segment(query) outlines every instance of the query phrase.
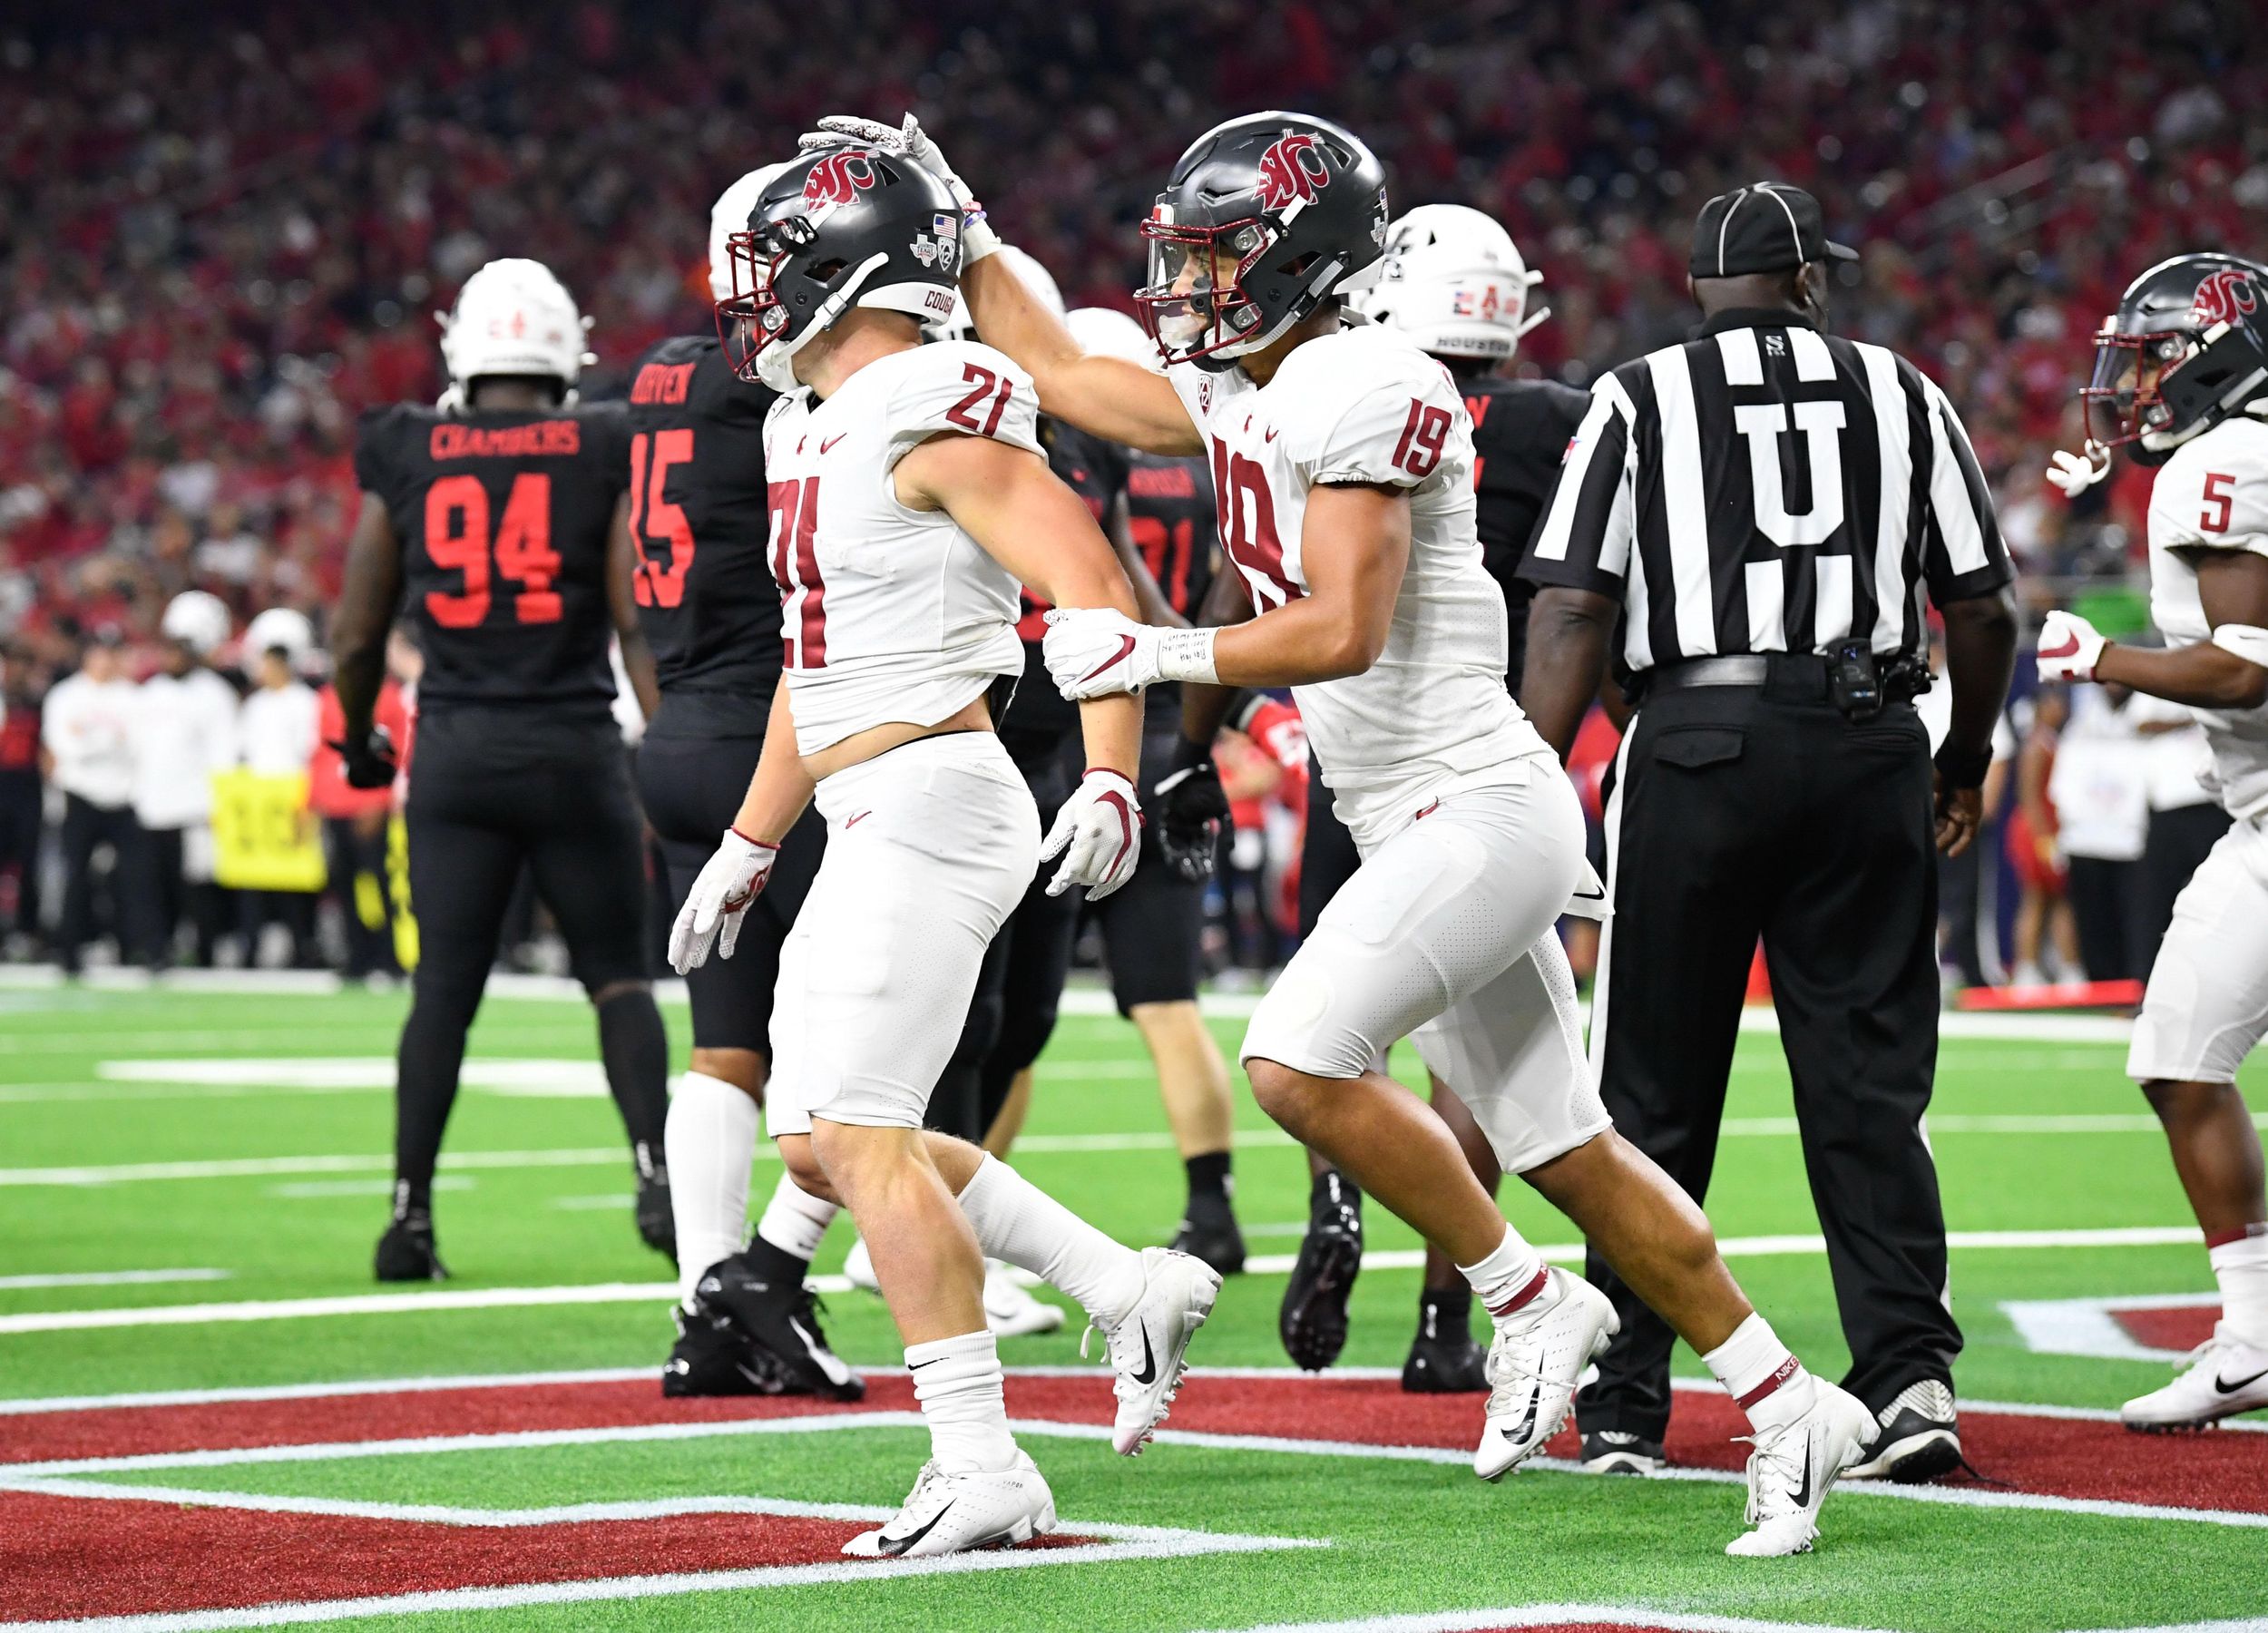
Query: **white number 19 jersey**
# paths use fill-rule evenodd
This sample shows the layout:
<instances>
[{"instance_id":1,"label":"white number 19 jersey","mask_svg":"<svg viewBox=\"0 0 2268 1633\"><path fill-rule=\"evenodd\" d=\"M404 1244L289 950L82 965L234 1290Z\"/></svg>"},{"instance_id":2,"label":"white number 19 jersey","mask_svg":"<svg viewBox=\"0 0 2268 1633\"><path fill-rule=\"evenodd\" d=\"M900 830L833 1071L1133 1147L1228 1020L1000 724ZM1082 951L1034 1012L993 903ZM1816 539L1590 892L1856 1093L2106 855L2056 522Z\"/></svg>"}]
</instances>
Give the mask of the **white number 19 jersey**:
<instances>
[{"instance_id":1,"label":"white number 19 jersey","mask_svg":"<svg viewBox=\"0 0 2268 1633\"><path fill-rule=\"evenodd\" d=\"M1338 814L1365 848L1380 842L1452 787L1479 784L1514 759L1549 752L1507 692L1507 616L1501 591L1485 570L1476 528L1471 416L1446 370L1400 332L1364 324L1296 347L1264 388L1239 369L1210 374L1187 365L1170 370L1173 385L1210 447L1223 551L1240 571L1261 613L1308 593L1302 535L1309 490L1331 483L1388 484L1411 495L1412 550L1380 660L1364 673L1294 689Z\"/></svg>"},{"instance_id":2,"label":"white number 19 jersey","mask_svg":"<svg viewBox=\"0 0 2268 1633\"><path fill-rule=\"evenodd\" d=\"M898 501L893 481L897 462L928 437L951 433L987 436L1038 455L1035 395L1029 376L998 351L970 342L946 342L893 354L863 367L824 402L804 390L781 398L766 424L766 464L772 525L769 560L783 597L784 667L801 753L809 756L870 727L897 721L934 726L985 692L996 676L1022 672L1018 582L943 511L915 512Z\"/></svg>"},{"instance_id":3,"label":"white number 19 jersey","mask_svg":"<svg viewBox=\"0 0 2268 1633\"><path fill-rule=\"evenodd\" d=\"M2214 634L2203 608L2195 567L2179 552L2240 551L2268 556L2268 425L2248 417L2233 417L2181 445L2159 470L2153 488L2148 516L2152 619L2172 645L2206 642ZM2204 730L2214 760L2207 786L2234 816L2242 820L2268 816L2268 708L2245 710L2191 710Z\"/></svg>"}]
</instances>

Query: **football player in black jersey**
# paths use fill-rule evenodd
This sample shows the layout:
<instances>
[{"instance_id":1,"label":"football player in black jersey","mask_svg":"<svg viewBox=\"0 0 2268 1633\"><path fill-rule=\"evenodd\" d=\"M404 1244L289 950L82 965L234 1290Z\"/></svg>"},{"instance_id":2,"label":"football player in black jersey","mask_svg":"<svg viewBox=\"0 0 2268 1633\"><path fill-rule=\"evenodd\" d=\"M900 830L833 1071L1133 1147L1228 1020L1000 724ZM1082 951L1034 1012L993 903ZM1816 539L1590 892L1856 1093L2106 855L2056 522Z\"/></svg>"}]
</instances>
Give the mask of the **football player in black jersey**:
<instances>
[{"instance_id":1,"label":"football player in black jersey","mask_svg":"<svg viewBox=\"0 0 2268 1633\"><path fill-rule=\"evenodd\" d=\"M1527 311L1529 292L1538 282L1502 227L1482 212L1454 204L1414 208L1391 225L1380 282L1356 302L1366 317L1408 332L1456 378L1473 422L1479 531L1486 566L1506 595L1510 632L1508 685L1520 673L1530 587L1517 582L1515 572L1589 402L1585 394L1554 383L1505 377L1520 337L1548 316L1548 308ZM1279 1314L1279 1334L1290 1356L1302 1367L1318 1371L1335 1361L1346 1339L1348 1302L1363 1254L1362 1195L1350 1179L1311 1152L1311 1217ZM1471 1337L1470 1285L1446 1257L1429 1247L1415 1338L1402 1375L1404 1389L1421 1393L1486 1391L1485 1349ZM1309 802L1300 882L1301 934L1310 933L1325 905L1360 864L1354 842L1325 798ZM1501 1176L1493 1151L1466 1106L1436 1079L1432 1101L1457 1138L1476 1176L1493 1192ZM1152 804L1162 833L1188 828L1218 799L1206 786L1207 773ZM1190 761L1210 739L1209 715L1194 709L1182 754ZM1227 621L1248 615L1230 582L1203 621Z\"/></svg>"},{"instance_id":2,"label":"football player in black jersey","mask_svg":"<svg viewBox=\"0 0 2268 1633\"><path fill-rule=\"evenodd\" d=\"M441 341L451 385L439 407L403 405L367 413L358 431L356 470L364 494L334 629L346 772L355 787L384 787L394 776L390 746L372 727L387 632L398 611L414 625L424 655L415 764L406 806L411 887L421 950L398 1055L395 1212L375 1255L379 1280L439 1278L430 1197L435 1159L509 899L524 865L556 919L597 1016L605 1074L628 1129L638 1175L637 1224L649 1245L671 1251L671 1219L663 1149L668 1040L650 985L644 943L641 827L613 704L609 635L617 635L641 704L652 712L652 665L631 604L631 565L616 525L630 463L621 407L576 405L586 326L568 292L540 262L493 261L467 279Z\"/></svg>"},{"instance_id":3,"label":"football player in black jersey","mask_svg":"<svg viewBox=\"0 0 2268 1633\"><path fill-rule=\"evenodd\" d=\"M714 332L661 340L639 361L629 393L629 506L625 516L639 621L652 650L660 697L637 756L640 794L664 855L673 916L739 807L761 748L783 659L780 594L767 559L770 528L762 426L777 394L738 376ZM664 1394L820 1393L855 1401L865 1384L826 1345L805 1276L837 1204L805 1192L783 1171L750 1240L747 1197L772 1052L769 1033L781 945L809 887L824 847L825 823L813 807L789 829L765 890L746 913L734 958L707 962L687 974L693 1037L689 1065L670 1103L667 1140L679 1273L679 1336L663 1374ZM728 235L740 230L775 166L743 175L717 200L710 220L709 279L716 299L733 293Z\"/></svg>"}]
</instances>

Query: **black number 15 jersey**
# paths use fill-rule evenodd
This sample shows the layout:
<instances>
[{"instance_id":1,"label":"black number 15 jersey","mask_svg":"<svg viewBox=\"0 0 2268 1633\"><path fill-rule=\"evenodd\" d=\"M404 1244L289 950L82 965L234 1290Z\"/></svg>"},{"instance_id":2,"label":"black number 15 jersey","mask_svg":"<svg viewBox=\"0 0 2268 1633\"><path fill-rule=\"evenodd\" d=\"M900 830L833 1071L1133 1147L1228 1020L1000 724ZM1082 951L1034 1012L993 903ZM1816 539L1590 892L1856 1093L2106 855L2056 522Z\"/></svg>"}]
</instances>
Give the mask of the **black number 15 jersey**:
<instances>
[{"instance_id":1,"label":"black number 15 jersey","mask_svg":"<svg viewBox=\"0 0 2268 1633\"><path fill-rule=\"evenodd\" d=\"M613 700L606 567L609 532L629 470L626 423L620 405L585 406L550 412L480 412L449 415L421 405L400 405L367 413L358 429L356 461L358 484L385 503L403 548L404 611L416 628L425 663L418 690L421 709L467 704L540 707L554 712L603 717Z\"/></svg>"}]
</instances>

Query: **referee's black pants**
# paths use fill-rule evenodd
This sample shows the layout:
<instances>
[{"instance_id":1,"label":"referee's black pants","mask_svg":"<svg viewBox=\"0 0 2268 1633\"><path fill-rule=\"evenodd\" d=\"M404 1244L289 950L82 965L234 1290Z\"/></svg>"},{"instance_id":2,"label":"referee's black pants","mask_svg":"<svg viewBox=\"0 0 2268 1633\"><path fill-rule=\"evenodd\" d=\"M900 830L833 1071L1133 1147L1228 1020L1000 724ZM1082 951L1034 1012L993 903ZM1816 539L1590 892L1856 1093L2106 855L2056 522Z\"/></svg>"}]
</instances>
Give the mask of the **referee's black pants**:
<instances>
[{"instance_id":1,"label":"referee's black pants","mask_svg":"<svg viewBox=\"0 0 2268 1633\"><path fill-rule=\"evenodd\" d=\"M1604 1100L1618 1129L1699 1200L1707 1191L1751 958L1760 935L1765 946L1813 1199L1821 1222L1852 1365L1843 1384L1877 1413L1914 1382L1949 1379L1961 1339L1946 1303L1947 1248L1936 1172L1921 1125L1932 1091L1939 1010L1931 766L1925 731L1910 705L1895 702L1864 726L1846 721L1814 677L1807 687L1777 679L1766 686L1657 689L1634 719L1609 788L1606 822L1612 904L1594 1002L1592 1051ZM1578 1407L1583 1432L1627 1431L1658 1442L1669 1419L1671 1331L1592 1254L1586 1274L1613 1299L1623 1325Z\"/></svg>"}]
</instances>

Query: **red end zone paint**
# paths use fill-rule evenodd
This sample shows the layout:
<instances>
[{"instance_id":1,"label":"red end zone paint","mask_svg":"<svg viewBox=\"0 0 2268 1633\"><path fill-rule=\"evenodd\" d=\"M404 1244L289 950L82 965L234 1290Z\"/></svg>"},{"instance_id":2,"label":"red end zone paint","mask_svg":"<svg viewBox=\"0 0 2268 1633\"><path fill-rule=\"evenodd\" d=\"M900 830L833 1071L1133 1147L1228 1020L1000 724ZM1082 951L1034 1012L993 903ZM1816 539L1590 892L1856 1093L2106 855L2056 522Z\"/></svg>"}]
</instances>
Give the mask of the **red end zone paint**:
<instances>
[{"instance_id":1,"label":"red end zone paint","mask_svg":"<svg viewBox=\"0 0 2268 1633\"><path fill-rule=\"evenodd\" d=\"M2175 1352L2187 1352L2208 1341L2220 1315L2219 1305L2202 1305L2191 1307L2112 1311L2112 1318L2127 1335L2144 1345Z\"/></svg>"}]
</instances>

